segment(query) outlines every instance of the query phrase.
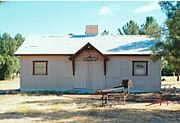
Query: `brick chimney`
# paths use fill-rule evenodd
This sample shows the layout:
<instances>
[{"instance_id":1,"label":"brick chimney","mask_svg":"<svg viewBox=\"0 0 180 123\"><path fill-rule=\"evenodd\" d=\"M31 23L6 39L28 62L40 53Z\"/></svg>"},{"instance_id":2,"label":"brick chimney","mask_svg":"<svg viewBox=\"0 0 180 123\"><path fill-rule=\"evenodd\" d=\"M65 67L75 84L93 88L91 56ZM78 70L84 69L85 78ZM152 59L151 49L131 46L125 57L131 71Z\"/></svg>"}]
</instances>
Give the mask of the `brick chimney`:
<instances>
[{"instance_id":1,"label":"brick chimney","mask_svg":"<svg viewBox=\"0 0 180 123\"><path fill-rule=\"evenodd\" d=\"M86 30L85 34L88 35L97 35L98 33L98 25L86 25Z\"/></svg>"}]
</instances>

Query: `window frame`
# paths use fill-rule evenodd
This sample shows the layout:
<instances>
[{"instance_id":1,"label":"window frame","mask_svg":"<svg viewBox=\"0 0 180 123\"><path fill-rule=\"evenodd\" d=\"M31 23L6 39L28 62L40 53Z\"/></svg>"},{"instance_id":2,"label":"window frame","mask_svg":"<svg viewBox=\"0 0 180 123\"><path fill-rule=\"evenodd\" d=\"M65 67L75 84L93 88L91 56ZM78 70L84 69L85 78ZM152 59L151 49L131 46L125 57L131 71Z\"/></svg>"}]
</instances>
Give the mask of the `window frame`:
<instances>
[{"instance_id":1,"label":"window frame","mask_svg":"<svg viewBox=\"0 0 180 123\"><path fill-rule=\"evenodd\" d=\"M48 75L48 61L33 61L33 75ZM39 63L37 62L42 62L46 63L46 73L44 74L36 74L35 71L35 63Z\"/></svg>"},{"instance_id":2,"label":"window frame","mask_svg":"<svg viewBox=\"0 0 180 123\"><path fill-rule=\"evenodd\" d=\"M132 75L135 76L148 76L148 61L132 61ZM134 71L135 73L134 69L135 63L139 63L137 62L144 62L146 67L145 74L135 74Z\"/></svg>"}]
</instances>

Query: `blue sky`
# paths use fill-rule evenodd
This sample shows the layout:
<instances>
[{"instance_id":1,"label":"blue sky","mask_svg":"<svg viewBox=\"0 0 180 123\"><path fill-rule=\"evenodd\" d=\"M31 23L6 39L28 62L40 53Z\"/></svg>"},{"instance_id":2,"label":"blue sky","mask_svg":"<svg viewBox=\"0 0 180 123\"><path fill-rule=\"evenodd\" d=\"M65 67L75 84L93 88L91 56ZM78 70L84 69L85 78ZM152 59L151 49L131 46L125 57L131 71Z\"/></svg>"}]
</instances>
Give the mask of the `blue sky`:
<instances>
[{"instance_id":1,"label":"blue sky","mask_svg":"<svg viewBox=\"0 0 180 123\"><path fill-rule=\"evenodd\" d=\"M98 1L90 2L89 1L83 2L84 1L76 2L64 2L60 1L52 2L35 2L37 1L29 2L18 1L16 2L10 2L10 1L0 5L0 34L7 32L13 36L18 33L20 33L24 36L33 35L66 35L70 33L79 34L85 34L85 25L93 24L98 25L100 34L105 29L110 31L113 35L118 33L118 28L120 28L128 22L128 21L133 20L137 22L140 25L145 22L146 16L153 16L161 26L166 18L165 14L161 11L159 6L157 2L148 1L144 2L143 1L137 2L136 1L130 2L131 1L124 2L120 1L112 2L96 2Z\"/></svg>"}]
</instances>

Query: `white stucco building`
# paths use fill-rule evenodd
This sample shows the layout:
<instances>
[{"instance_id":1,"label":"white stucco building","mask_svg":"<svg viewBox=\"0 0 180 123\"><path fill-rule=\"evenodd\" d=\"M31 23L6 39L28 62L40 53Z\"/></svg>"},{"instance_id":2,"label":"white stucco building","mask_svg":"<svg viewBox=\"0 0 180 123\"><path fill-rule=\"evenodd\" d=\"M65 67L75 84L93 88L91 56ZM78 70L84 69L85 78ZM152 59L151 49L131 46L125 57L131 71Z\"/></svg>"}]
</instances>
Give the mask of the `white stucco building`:
<instances>
[{"instance_id":1,"label":"white stucco building","mask_svg":"<svg viewBox=\"0 0 180 123\"><path fill-rule=\"evenodd\" d=\"M150 47L155 44L154 40L145 36L114 36L109 36L71 36L67 37L55 36L46 37L44 36L28 37L25 41L16 52L16 55L20 56L21 65L20 88L21 91L51 91L74 92L78 91L87 92L93 92L93 90L99 89L108 88L120 85L123 79L131 79L133 84L131 91L152 92L159 91L161 87L161 80L160 69L161 65L160 61L153 63L150 58Z\"/></svg>"}]
</instances>

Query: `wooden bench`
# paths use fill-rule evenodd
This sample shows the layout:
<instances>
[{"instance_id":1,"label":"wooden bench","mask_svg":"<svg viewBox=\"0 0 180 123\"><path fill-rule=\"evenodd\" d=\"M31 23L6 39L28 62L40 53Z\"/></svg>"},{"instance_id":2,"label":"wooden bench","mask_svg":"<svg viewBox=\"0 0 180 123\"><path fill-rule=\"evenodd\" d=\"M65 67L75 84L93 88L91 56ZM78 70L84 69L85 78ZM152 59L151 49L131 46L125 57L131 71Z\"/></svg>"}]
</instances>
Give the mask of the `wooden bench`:
<instances>
[{"instance_id":1,"label":"wooden bench","mask_svg":"<svg viewBox=\"0 0 180 123\"><path fill-rule=\"evenodd\" d=\"M123 80L122 83L122 85L117 87L112 88L108 88L100 90L96 90L95 92L102 95L101 98L102 102L102 106L104 106L104 104L105 104L109 105L109 101L110 99L113 100L118 101L118 104L125 104L126 97L128 96L129 92L129 88L133 87L132 86L132 81L130 80ZM125 90L126 88L126 92Z\"/></svg>"}]
</instances>

